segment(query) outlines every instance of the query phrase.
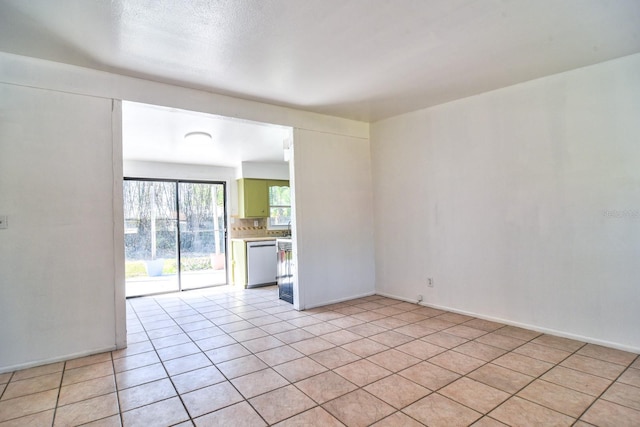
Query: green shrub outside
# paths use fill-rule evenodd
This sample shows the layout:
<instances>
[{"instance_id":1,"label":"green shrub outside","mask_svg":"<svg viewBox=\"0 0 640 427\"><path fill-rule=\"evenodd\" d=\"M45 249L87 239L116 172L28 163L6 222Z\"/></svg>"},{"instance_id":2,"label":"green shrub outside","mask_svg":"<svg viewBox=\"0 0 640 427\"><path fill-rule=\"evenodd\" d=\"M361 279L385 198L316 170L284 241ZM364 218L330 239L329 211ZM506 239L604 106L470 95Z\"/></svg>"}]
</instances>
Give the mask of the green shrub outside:
<instances>
[{"instance_id":1,"label":"green shrub outside","mask_svg":"<svg viewBox=\"0 0 640 427\"><path fill-rule=\"evenodd\" d=\"M194 258L190 258L182 259L182 271L198 271L212 269L211 258L209 257L198 257ZM128 279L138 277L147 277L147 271L144 261L125 261L125 277ZM177 261L174 259L166 259L164 262L163 271L163 275L177 274Z\"/></svg>"}]
</instances>

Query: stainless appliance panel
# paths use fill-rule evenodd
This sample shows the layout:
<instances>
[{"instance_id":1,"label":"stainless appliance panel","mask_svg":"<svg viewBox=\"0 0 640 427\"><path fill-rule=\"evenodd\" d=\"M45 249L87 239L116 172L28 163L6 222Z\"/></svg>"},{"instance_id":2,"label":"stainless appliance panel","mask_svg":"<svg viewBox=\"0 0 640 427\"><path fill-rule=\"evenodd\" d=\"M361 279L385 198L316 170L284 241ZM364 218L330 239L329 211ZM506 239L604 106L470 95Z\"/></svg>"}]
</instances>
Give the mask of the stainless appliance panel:
<instances>
[{"instance_id":1,"label":"stainless appliance panel","mask_svg":"<svg viewBox=\"0 0 640 427\"><path fill-rule=\"evenodd\" d=\"M289 240L277 240L278 250L277 279L279 294L279 298L289 303L293 303L293 281L292 242Z\"/></svg>"}]
</instances>

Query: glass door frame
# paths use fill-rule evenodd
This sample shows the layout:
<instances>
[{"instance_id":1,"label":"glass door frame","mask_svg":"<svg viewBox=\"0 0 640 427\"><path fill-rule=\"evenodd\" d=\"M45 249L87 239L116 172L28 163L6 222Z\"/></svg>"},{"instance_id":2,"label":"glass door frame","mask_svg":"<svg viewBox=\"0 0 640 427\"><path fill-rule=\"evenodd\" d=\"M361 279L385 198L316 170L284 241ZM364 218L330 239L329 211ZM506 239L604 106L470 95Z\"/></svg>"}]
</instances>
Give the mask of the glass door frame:
<instances>
[{"instance_id":1,"label":"glass door frame","mask_svg":"<svg viewBox=\"0 0 640 427\"><path fill-rule=\"evenodd\" d=\"M176 218L172 219L176 222L176 257L178 285L178 292L201 289L229 284L229 262L228 249L229 245L228 238L227 196L227 181L221 181L196 180L186 179L150 178L128 177L123 177L123 181L167 182L175 184L175 200ZM183 289L182 284L181 244L180 227L180 198L179 187L181 183L194 184L201 184L222 185L223 197L223 215L224 221L223 238L225 261L225 284L214 284ZM175 292L177 291L164 291L146 294L133 296L126 298L133 298L152 295L157 295Z\"/></svg>"}]
</instances>

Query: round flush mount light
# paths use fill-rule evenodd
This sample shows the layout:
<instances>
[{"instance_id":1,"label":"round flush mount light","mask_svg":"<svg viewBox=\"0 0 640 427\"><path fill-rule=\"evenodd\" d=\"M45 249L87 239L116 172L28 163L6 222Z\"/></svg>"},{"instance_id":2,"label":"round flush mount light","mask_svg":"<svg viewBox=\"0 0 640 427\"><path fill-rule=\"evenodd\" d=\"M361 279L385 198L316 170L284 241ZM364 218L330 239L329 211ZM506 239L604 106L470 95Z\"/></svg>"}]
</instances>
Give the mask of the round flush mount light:
<instances>
[{"instance_id":1,"label":"round flush mount light","mask_svg":"<svg viewBox=\"0 0 640 427\"><path fill-rule=\"evenodd\" d=\"M197 131L193 132L190 132L184 135L184 141L188 143L208 143L212 141L212 137L209 133L201 131Z\"/></svg>"}]
</instances>

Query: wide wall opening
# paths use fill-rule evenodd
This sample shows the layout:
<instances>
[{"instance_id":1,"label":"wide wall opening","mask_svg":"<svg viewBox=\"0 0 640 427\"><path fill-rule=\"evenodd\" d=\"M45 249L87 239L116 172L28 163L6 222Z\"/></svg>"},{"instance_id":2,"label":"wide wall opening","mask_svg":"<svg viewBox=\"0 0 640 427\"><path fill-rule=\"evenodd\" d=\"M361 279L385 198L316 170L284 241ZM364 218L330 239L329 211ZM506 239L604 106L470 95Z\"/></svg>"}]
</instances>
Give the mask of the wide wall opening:
<instances>
[{"instance_id":1,"label":"wide wall opening","mask_svg":"<svg viewBox=\"0 0 640 427\"><path fill-rule=\"evenodd\" d=\"M290 232L294 219L292 202L289 191L290 161L293 131L290 127L162 106L122 101L123 214L124 220L126 296L130 297L178 291L227 284L238 284L235 266L242 263L232 257L231 242L241 239L274 237ZM265 191L257 195L239 194L239 187L248 182L263 183ZM260 206L260 214L246 213L244 206ZM275 249L271 261L276 265Z\"/></svg>"}]
</instances>

